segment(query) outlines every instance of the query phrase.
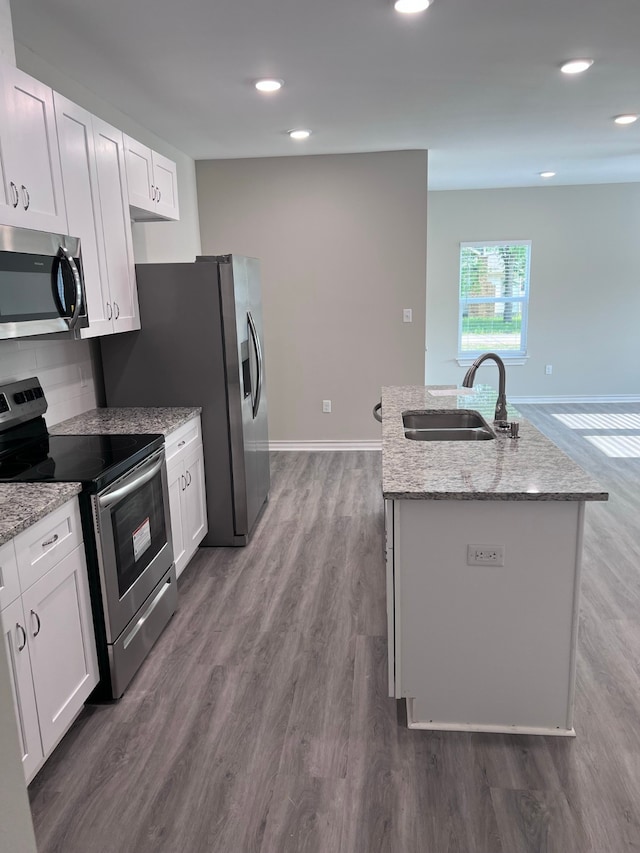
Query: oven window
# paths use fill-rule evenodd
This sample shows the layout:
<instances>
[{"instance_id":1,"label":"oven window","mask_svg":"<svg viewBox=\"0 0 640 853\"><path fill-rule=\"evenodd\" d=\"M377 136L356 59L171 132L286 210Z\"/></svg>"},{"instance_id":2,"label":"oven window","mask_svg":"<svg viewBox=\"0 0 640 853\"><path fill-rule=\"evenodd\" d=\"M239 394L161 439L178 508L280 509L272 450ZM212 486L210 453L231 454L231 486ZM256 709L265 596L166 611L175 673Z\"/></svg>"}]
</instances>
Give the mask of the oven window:
<instances>
[{"instance_id":1,"label":"oven window","mask_svg":"<svg viewBox=\"0 0 640 853\"><path fill-rule=\"evenodd\" d=\"M111 510L111 516L117 567L119 596L121 599L167 542L167 533L165 525L163 497L161 473L159 472L154 478L118 503Z\"/></svg>"}]
</instances>

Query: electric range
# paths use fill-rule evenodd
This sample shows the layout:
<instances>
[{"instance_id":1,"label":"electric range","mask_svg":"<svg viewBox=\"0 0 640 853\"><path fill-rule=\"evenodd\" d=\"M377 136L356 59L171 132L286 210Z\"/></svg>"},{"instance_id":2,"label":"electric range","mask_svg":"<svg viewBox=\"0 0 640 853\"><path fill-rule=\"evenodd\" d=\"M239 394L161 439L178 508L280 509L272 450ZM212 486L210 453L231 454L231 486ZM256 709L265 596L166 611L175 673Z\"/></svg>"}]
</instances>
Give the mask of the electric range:
<instances>
[{"instance_id":1,"label":"electric range","mask_svg":"<svg viewBox=\"0 0 640 853\"><path fill-rule=\"evenodd\" d=\"M112 435L49 435L43 415L47 408L46 397L36 377L0 386L0 482L25 483L79 482L83 485L79 497L101 681L93 698L119 698L175 611L177 604L177 590L170 527L169 505L163 435L154 434Z\"/></svg>"}]
</instances>

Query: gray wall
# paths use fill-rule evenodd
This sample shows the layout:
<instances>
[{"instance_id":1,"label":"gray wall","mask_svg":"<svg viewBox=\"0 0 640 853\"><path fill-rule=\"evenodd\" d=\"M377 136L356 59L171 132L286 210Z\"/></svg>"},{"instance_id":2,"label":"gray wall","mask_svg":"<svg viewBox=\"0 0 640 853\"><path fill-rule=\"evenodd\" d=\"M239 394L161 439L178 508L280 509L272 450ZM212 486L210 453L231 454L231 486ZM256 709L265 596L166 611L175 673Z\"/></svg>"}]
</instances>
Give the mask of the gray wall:
<instances>
[{"instance_id":1,"label":"gray wall","mask_svg":"<svg viewBox=\"0 0 640 853\"><path fill-rule=\"evenodd\" d=\"M275 441L379 441L380 428L370 414L384 384L423 384L426 253L427 151L407 151L358 154L196 162L202 252L256 255L261 261L264 305L270 440ZM402 308L413 309L413 324L402 323ZM332 399L333 414L322 414L322 399Z\"/></svg>"},{"instance_id":2,"label":"gray wall","mask_svg":"<svg viewBox=\"0 0 640 853\"><path fill-rule=\"evenodd\" d=\"M640 266L637 259L640 234L640 183L626 184L438 192L429 193L426 367L427 383L461 382L465 370L456 363L459 262L459 242L528 238L532 243L528 346L530 357L525 365L508 367L508 396L599 396L640 394L640 335L637 330L640 313ZM497 375L492 363L480 369L478 380L496 385ZM553 364L553 375L545 376L545 364Z\"/></svg>"}]
</instances>

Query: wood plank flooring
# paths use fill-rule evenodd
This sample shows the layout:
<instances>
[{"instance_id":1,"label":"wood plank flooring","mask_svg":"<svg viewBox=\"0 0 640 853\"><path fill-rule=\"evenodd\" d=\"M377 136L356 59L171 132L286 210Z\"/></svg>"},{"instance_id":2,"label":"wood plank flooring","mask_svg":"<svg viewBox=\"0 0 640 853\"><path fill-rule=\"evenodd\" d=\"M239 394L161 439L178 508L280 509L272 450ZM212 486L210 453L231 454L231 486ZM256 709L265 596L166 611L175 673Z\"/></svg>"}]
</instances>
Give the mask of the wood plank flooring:
<instances>
[{"instance_id":1,"label":"wood plank flooring","mask_svg":"<svg viewBox=\"0 0 640 853\"><path fill-rule=\"evenodd\" d=\"M596 406L521 407L524 412L611 491L610 503L588 506L575 719L577 739L409 731L399 723L400 706L386 696L386 632L380 456L374 452L272 453L272 496L252 543L245 549L201 549L181 579L178 612L120 703L87 707L29 789L40 853L393 853L620 853L640 848L640 459L608 459L586 442L583 434L559 424L552 412L600 411ZM640 411L627 403L610 411Z\"/></svg>"}]
</instances>

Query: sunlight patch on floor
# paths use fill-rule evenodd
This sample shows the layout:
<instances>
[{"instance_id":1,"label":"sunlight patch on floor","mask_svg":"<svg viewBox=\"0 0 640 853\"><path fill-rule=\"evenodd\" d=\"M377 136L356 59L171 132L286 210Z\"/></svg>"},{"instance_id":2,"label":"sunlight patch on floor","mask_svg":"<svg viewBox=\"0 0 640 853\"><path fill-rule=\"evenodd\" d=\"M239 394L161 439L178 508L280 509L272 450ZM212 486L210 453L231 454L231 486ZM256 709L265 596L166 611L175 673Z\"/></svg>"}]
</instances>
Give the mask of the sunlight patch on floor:
<instances>
[{"instance_id":1,"label":"sunlight patch on floor","mask_svg":"<svg viewBox=\"0 0 640 853\"><path fill-rule=\"evenodd\" d=\"M609 457L624 458L633 458L640 457L640 436L633 435L607 436L604 435L600 436L590 435L584 437L599 450Z\"/></svg>"},{"instance_id":2,"label":"sunlight patch on floor","mask_svg":"<svg viewBox=\"0 0 640 853\"><path fill-rule=\"evenodd\" d=\"M554 414L553 417L557 419L566 426L572 429L640 429L640 413L593 413L589 414L581 413L577 414Z\"/></svg>"}]
</instances>

